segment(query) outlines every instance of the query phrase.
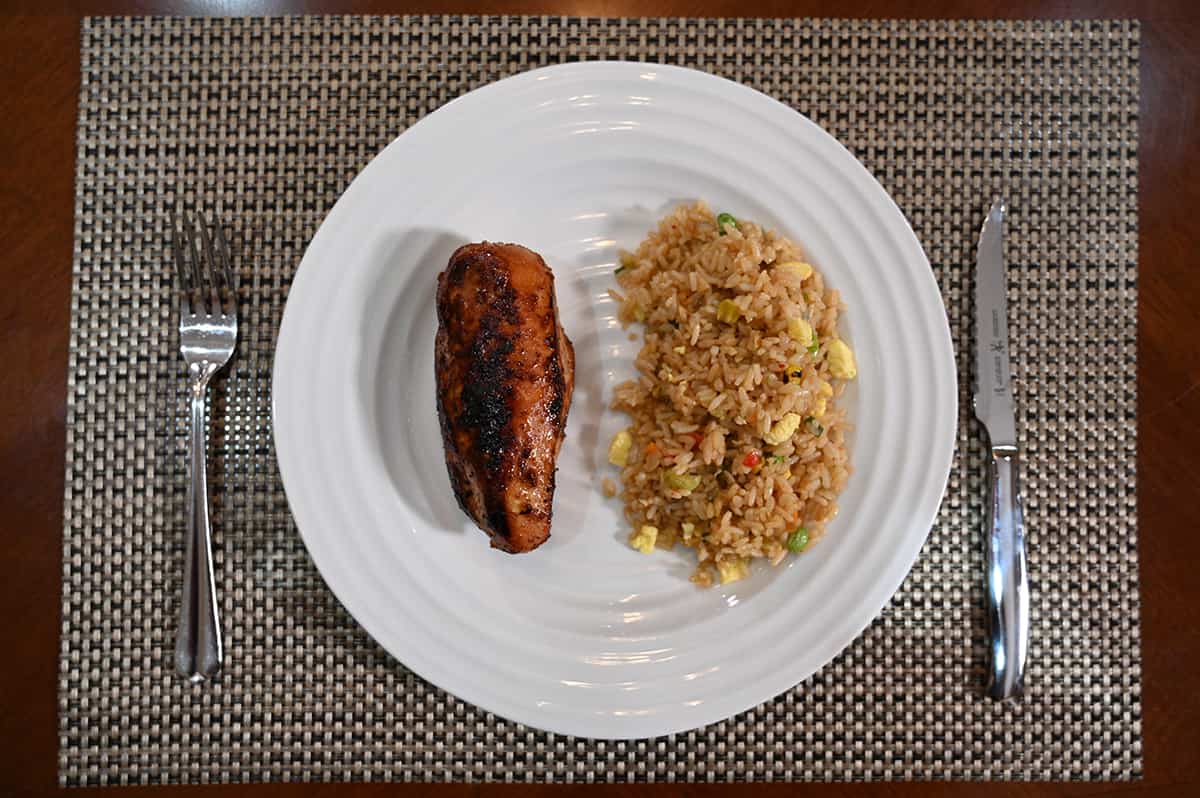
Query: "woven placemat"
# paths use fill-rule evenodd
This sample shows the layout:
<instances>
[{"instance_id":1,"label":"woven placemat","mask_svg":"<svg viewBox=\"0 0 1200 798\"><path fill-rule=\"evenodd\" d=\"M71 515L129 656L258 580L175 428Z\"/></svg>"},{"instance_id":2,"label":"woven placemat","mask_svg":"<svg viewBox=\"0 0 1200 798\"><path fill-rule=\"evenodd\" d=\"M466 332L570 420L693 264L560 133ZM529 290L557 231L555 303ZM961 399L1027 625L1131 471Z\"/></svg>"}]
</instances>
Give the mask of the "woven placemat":
<instances>
[{"instance_id":1,"label":"woven placemat","mask_svg":"<svg viewBox=\"0 0 1200 798\"><path fill-rule=\"evenodd\" d=\"M947 22L409 17L324 19L90 19L83 24L65 506L59 772L63 784L333 780L661 781L951 779L1130 779L1142 769L1135 490L1138 29L1136 22ZM846 144L879 178L911 221L931 259L945 302L963 375L970 374L970 277L976 233L991 196L1004 190L1013 209L1008 231L1013 338L1034 593L1027 696L1005 705L982 698L981 446L962 379L958 450L940 515L914 571L877 621L835 661L797 688L735 718L690 733L636 742L591 741L546 734L496 717L422 682L375 645L335 601L310 561L291 520L273 456L269 394L273 344L292 276L310 237L350 179L403 128L462 92L541 64L596 58L644 59L699 67L758 88L807 114ZM217 684L190 687L173 673L171 659L184 519L186 417L160 214L177 195L223 211L242 285L241 351L213 399L215 524L228 665Z\"/></svg>"}]
</instances>

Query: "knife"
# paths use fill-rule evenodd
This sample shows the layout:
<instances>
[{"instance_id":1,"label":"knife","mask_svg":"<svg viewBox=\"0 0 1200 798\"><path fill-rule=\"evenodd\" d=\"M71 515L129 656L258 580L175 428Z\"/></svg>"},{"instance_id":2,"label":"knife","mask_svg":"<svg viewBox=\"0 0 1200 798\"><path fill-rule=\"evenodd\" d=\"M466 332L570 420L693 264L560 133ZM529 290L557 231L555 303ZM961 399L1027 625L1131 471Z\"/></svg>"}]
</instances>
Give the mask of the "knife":
<instances>
[{"instance_id":1,"label":"knife","mask_svg":"<svg viewBox=\"0 0 1200 798\"><path fill-rule=\"evenodd\" d=\"M988 491L985 529L985 600L989 631L988 646L990 659L987 688L989 696L1001 700L1021 694L1029 633L1029 588L1027 578L1023 513L1020 497L1019 464L1008 342L1005 267L1003 257L1003 225L1007 209L1003 199L996 199L985 219L979 238L975 279L975 346L976 350L974 411L988 434Z\"/></svg>"}]
</instances>

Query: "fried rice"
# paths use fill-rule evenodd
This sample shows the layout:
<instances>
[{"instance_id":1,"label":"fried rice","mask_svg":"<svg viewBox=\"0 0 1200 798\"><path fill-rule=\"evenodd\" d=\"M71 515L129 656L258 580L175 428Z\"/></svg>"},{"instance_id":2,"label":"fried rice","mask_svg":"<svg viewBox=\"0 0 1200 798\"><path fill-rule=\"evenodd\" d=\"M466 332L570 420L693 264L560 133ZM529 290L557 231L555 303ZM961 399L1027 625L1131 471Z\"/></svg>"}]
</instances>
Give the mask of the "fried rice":
<instances>
[{"instance_id":1,"label":"fried rice","mask_svg":"<svg viewBox=\"0 0 1200 798\"><path fill-rule=\"evenodd\" d=\"M614 296L623 325L641 325L644 343L636 359L637 379L617 385L612 406L630 415L631 423L612 443L609 460L620 467L620 493L631 531L630 544L647 553L679 544L694 549L698 564L691 580L702 586L735 581L748 574L751 561L762 559L774 565L813 546L837 512L837 499L850 473L845 440L847 421L838 400L856 373L853 352L837 333L841 302L795 244L753 222L713 213L703 202L674 209L634 251L623 253Z\"/></svg>"}]
</instances>

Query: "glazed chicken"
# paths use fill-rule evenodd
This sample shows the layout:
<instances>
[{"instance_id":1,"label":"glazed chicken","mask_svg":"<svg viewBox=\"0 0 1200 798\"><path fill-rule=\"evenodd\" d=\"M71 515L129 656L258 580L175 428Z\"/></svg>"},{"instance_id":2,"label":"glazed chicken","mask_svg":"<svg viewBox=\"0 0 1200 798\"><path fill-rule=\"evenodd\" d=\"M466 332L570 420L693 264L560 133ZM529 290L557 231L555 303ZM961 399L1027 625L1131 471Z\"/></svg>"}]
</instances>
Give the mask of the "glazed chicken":
<instances>
[{"instance_id":1,"label":"glazed chicken","mask_svg":"<svg viewBox=\"0 0 1200 798\"><path fill-rule=\"evenodd\" d=\"M459 247L438 279L437 308L439 325L435 345L437 405L450 480L460 506L490 538L492 546L511 553L528 552L549 538L557 456L563 439L574 383L574 349L559 323L552 272L538 254L518 245L483 243Z\"/></svg>"}]
</instances>

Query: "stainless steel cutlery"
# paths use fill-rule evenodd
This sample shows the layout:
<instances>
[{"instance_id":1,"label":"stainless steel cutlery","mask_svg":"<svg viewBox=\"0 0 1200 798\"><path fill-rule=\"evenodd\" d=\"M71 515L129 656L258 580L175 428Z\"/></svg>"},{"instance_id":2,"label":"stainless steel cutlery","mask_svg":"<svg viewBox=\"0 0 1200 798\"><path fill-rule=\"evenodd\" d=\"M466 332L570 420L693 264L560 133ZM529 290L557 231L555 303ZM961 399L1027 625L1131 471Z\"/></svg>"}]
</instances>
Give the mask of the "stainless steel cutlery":
<instances>
[{"instance_id":1,"label":"stainless steel cutlery","mask_svg":"<svg viewBox=\"0 0 1200 798\"><path fill-rule=\"evenodd\" d=\"M236 347L238 326L236 293L227 240L219 223L210 224L203 216L180 213L171 218L171 236L177 293L179 297L179 341L186 367L190 407L190 444L185 563L175 653L176 670L195 683L213 677L222 667L223 650L213 564L212 530L209 511L206 466L207 435L205 400L210 381L230 360Z\"/></svg>"},{"instance_id":2,"label":"stainless steel cutlery","mask_svg":"<svg viewBox=\"0 0 1200 798\"><path fill-rule=\"evenodd\" d=\"M1026 565L1025 532L1019 480L1019 455L1011 378L1006 295L1006 277L1003 253L1003 226L1007 209L1003 200L995 200L984 223L978 245L975 278L975 413L986 429L989 441L988 460L988 489L985 526L985 602L989 628L988 643L990 662L987 690L993 698L1004 699L1021 693L1029 636L1029 590Z\"/></svg>"}]
</instances>

